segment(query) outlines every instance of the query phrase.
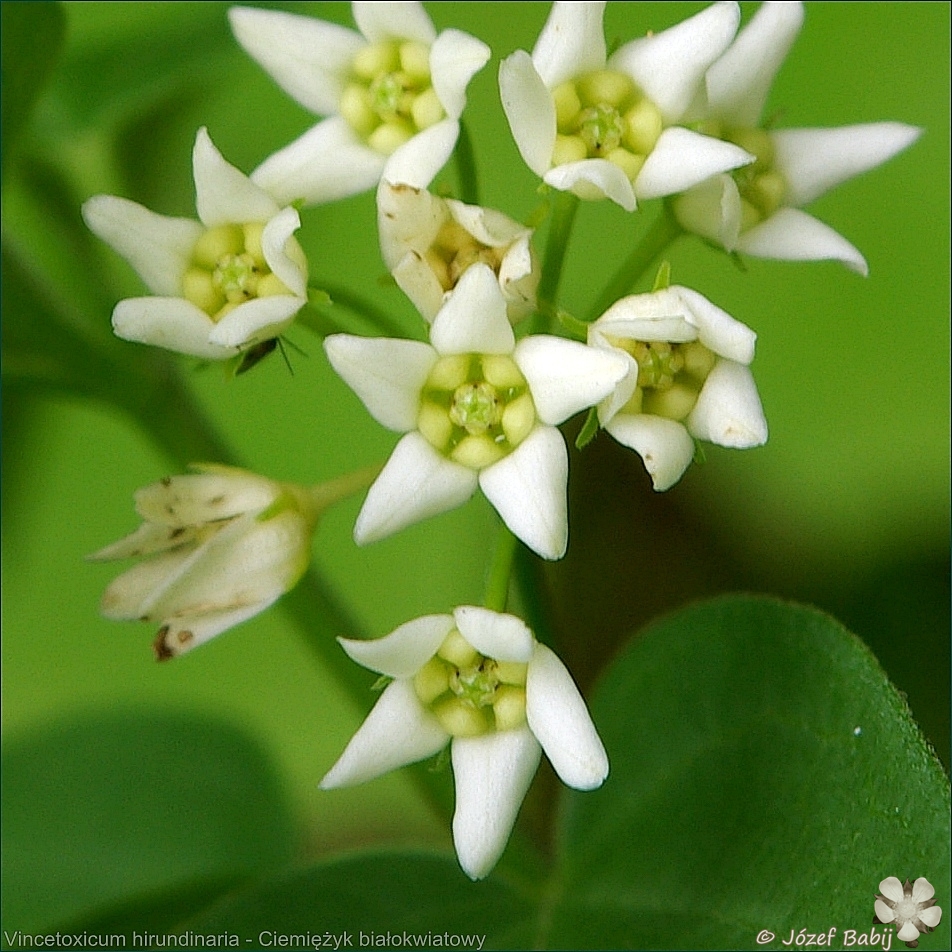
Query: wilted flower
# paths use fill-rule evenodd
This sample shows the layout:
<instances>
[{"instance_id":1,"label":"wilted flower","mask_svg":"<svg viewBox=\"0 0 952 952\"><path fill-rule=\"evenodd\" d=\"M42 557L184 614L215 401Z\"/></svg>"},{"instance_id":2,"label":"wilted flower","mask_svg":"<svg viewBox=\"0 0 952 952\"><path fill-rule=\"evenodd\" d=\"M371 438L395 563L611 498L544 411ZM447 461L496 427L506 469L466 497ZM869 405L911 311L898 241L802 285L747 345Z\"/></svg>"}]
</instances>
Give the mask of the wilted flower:
<instances>
[{"instance_id":1,"label":"wilted flower","mask_svg":"<svg viewBox=\"0 0 952 952\"><path fill-rule=\"evenodd\" d=\"M880 882L880 893L876 898L874 906L877 920L882 924L895 923L897 927L897 939L916 947L920 933L929 933L940 923L942 911L935 903L935 889L926 878L921 877L910 883L908 879L903 883L896 877L889 877Z\"/></svg>"},{"instance_id":2,"label":"wilted flower","mask_svg":"<svg viewBox=\"0 0 952 952\"><path fill-rule=\"evenodd\" d=\"M379 540L424 518L452 509L468 500L479 486L515 535L545 559L558 559L565 553L568 532L566 508L567 450L557 424L608 395L628 369L623 356L552 336L533 335L516 342L497 277L487 265L478 262L467 269L432 324L429 344L408 340L332 335L324 343L331 365L354 390L378 423L404 434L368 495L354 528L358 544Z\"/></svg>"},{"instance_id":3,"label":"wilted flower","mask_svg":"<svg viewBox=\"0 0 952 952\"><path fill-rule=\"evenodd\" d=\"M161 625L153 647L159 661L182 654L264 610L295 585L309 564L312 533L320 510L311 495L301 487L279 483L239 469L214 465L201 465L192 474L169 477L135 492L135 506L144 522L134 533L90 556L94 560L142 558L138 564L115 579L103 595L102 612L108 619L150 621Z\"/></svg>"},{"instance_id":4,"label":"wilted flower","mask_svg":"<svg viewBox=\"0 0 952 952\"><path fill-rule=\"evenodd\" d=\"M304 107L326 118L290 145L271 156L251 175L254 181L285 201L326 202L363 192L377 185L390 156L412 174L399 180L425 188L450 157L456 144L468 83L487 61L491 52L480 40L453 29L438 34L421 3L353 2L352 12L360 33L335 24L285 12L242 7L229 10L230 24L239 43L272 77L280 87Z\"/></svg>"},{"instance_id":5,"label":"wilted flower","mask_svg":"<svg viewBox=\"0 0 952 952\"><path fill-rule=\"evenodd\" d=\"M307 261L294 235L301 222L294 208L281 208L270 195L223 159L203 127L197 135L192 157L199 221L162 216L124 198L102 195L91 198L82 206L86 224L130 263L155 296L121 300L114 310L112 321L117 336L205 359L224 360L253 345L277 337L286 329L307 300Z\"/></svg>"},{"instance_id":6,"label":"wilted flower","mask_svg":"<svg viewBox=\"0 0 952 952\"><path fill-rule=\"evenodd\" d=\"M555 2L531 55L519 50L501 63L499 78L502 101L515 141L526 164L551 187L572 192L584 199L608 198L631 212L637 201L670 195L754 160L744 148L690 130L684 125L700 117L705 70L724 52L736 32L740 15L737 3L718 3L670 29L625 44L608 59L603 29L604 2Z\"/></svg>"},{"instance_id":7,"label":"wilted flower","mask_svg":"<svg viewBox=\"0 0 952 952\"><path fill-rule=\"evenodd\" d=\"M679 480L693 458L695 438L732 448L748 448L763 444L767 438L767 425L749 365L754 355L755 333L692 289L674 286L651 293L629 296L617 302L589 327L589 344L624 354L630 370L611 395L598 405L598 421L615 439L641 454L656 490L665 491Z\"/></svg>"},{"instance_id":8,"label":"wilted flower","mask_svg":"<svg viewBox=\"0 0 952 952\"><path fill-rule=\"evenodd\" d=\"M591 790L601 785L609 773L607 756L583 700L567 669L550 649L538 643L520 618L477 607L458 607L452 615L430 615L408 623L378 641L339 640L350 657L365 667L393 679L341 756L320 784L324 790L357 784L428 757L450 745L456 792L453 834L460 865L473 880L487 876L502 853L544 750L562 781L578 790Z\"/></svg>"},{"instance_id":9,"label":"wilted flower","mask_svg":"<svg viewBox=\"0 0 952 952\"><path fill-rule=\"evenodd\" d=\"M838 260L863 275L869 271L861 253L835 230L799 209L839 184L888 160L916 140L922 130L893 121L832 128L776 130L763 127L761 115L772 83L803 23L803 6L796 2L765 2L723 56L709 68L706 79L710 116L701 126L704 132L741 146L757 158L753 165L714 177L673 200L675 214L681 226L728 249L759 257L792 260Z\"/></svg>"},{"instance_id":10,"label":"wilted flower","mask_svg":"<svg viewBox=\"0 0 952 952\"><path fill-rule=\"evenodd\" d=\"M530 243L532 229L523 226L498 211L465 204L456 200L439 198L423 189L382 181L378 193L378 216L381 251L385 262L397 283L428 322L432 321L466 269L477 261L488 265L496 275L505 300L510 321L515 322L534 312L540 273L538 262Z\"/></svg>"}]
</instances>

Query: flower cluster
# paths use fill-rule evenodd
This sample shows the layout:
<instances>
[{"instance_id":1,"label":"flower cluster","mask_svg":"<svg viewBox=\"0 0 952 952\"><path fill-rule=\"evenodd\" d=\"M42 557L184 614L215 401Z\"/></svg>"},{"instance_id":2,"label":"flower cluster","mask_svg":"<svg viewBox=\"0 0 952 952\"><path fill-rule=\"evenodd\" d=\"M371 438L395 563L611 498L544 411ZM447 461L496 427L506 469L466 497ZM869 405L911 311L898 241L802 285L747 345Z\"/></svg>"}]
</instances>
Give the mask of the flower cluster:
<instances>
[{"instance_id":1,"label":"flower cluster","mask_svg":"<svg viewBox=\"0 0 952 952\"><path fill-rule=\"evenodd\" d=\"M86 224L133 265L152 295L118 302L112 322L118 336L205 360L239 359L242 371L320 296L298 239L302 209L375 189L380 257L393 280L419 314L425 339L333 333L323 340L326 359L380 425L401 435L385 465L312 488L209 464L138 491L135 503L144 525L94 559L142 558L108 587L102 605L107 617L158 622L157 657L177 656L265 609L298 581L308 564L314 525L325 507L369 485L353 534L362 546L465 503L479 488L501 519L509 556L498 563L485 604L417 618L378 640L339 639L350 658L392 680L323 783L324 789L356 784L450 748L457 795L453 834L461 866L474 880L486 876L501 856L543 751L564 783L578 790L596 789L608 776L608 759L581 695L564 665L506 606L516 538L543 560L561 559L569 544L569 450L559 426L587 411L578 446L600 428L641 456L657 492L678 484L702 442L747 449L767 442L767 422L752 373L756 334L697 291L669 281L663 265L653 290L630 294L648 265L588 324L562 311L554 297L567 238L558 232L552 207L607 198L628 214L659 198L670 225L737 253L793 260L835 259L865 274L865 259L847 240L800 209L831 187L883 162L913 142L920 131L894 122L821 130L776 130L761 121L768 90L803 22L802 4L766 2L741 31L739 4L720 1L675 27L624 42L609 55L603 28L604 2L555 2L531 53L517 49L500 61L498 93L519 153L542 183L552 221L544 263L533 250L534 227L430 188L458 145L468 85L491 57L485 43L455 29L437 30L420 3L352 3L357 30L290 13L236 6L228 15L237 42L291 98L323 119L246 175L226 162L201 128L192 153L198 220L164 217L120 197L94 196L83 207ZM882 920L929 925L936 916L926 909L913 920L891 880L876 908Z\"/></svg>"}]
</instances>

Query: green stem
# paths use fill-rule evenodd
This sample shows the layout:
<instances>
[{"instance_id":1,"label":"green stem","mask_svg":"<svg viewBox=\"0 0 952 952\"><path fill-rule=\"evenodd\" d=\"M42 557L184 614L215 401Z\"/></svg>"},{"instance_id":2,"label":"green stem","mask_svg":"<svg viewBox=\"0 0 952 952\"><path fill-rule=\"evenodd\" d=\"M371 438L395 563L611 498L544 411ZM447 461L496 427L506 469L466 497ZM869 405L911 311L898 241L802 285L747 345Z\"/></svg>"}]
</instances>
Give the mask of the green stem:
<instances>
[{"instance_id":1,"label":"green stem","mask_svg":"<svg viewBox=\"0 0 952 952\"><path fill-rule=\"evenodd\" d=\"M347 498L368 487L376 478L383 468L383 464L375 464L307 488L307 494L318 515L334 504Z\"/></svg>"},{"instance_id":2,"label":"green stem","mask_svg":"<svg viewBox=\"0 0 952 952\"><path fill-rule=\"evenodd\" d=\"M557 310L557 294L572 229L579 204L579 198L570 192L557 191L555 196L548 233L545 253L537 295L542 312L553 313Z\"/></svg>"},{"instance_id":3,"label":"green stem","mask_svg":"<svg viewBox=\"0 0 952 952\"><path fill-rule=\"evenodd\" d=\"M593 321L618 300L631 292L636 284L659 255L675 240L685 232L665 205L662 212L641 239L608 283L596 301L588 317L589 322Z\"/></svg>"},{"instance_id":4,"label":"green stem","mask_svg":"<svg viewBox=\"0 0 952 952\"><path fill-rule=\"evenodd\" d=\"M517 539L505 524L501 524L496 547L490 567L483 604L486 608L499 612L504 612L507 606L513 565L518 545Z\"/></svg>"},{"instance_id":5,"label":"green stem","mask_svg":"<svg viewBox=\"0 0 952 952\"><path fill-rule=\"evenodd\" d=\"M454 158L457 170L459 194L460 200L466 204L479 205L479 196L478 179L474 152L471 138L464 123L460 121L460 131L454 151Z\"/></svg>"}]
</instances>

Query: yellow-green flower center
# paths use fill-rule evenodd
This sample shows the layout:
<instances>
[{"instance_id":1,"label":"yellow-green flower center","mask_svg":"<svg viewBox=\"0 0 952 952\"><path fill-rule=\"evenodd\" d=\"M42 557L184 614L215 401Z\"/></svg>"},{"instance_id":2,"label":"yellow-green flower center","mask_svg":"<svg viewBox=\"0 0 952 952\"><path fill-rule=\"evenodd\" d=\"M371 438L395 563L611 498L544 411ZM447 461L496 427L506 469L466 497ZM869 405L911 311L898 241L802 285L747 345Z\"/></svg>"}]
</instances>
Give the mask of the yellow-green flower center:
<instances>
[{"instance_id":1,"label":"yellow-green flower center","mask_svg":"<svg viewBox=\"0 0 952 952\"><path fill-rule=\"evenodd\" d=\"M432 86L429 63L429 46L421 42L389 40L370 44L359 51L351 65L351 77L342 94L339 107L341 115L371 148L387 156L419 132L433 125L445 117L445 112Z\"/></svg>"},{"instance_id":2,"label":"yellow-green flower center","mask_svg":"<svg viewBox=\"0 0 952 952\"><path fill-rule=\"evenodd\" d=\"M183 296L202 310L217 322L237 306L255 298L293 293L271 270L264 256L261 241L264 225L260 223L250 223L243 225L225 225L209 229L200 237L193 250L190 264L183 277ZM304 257L296 241L291 237L285 251L300 259L303 265Z\"/></svg>"},{"instance_id":3,"label":"yellow-green flower center","mask_svg":"<svg viewBox=\"0 0 952 952\"><path fill-rule=\"evenodd\" d=\"M480 470L502 459L527 437L536 424L536 410L525 379L512 359L503 355L462 354L443 357L436 362L423 388L418 419L418 431L443 455L474 470Z\"/></svg>"},{"instance_id":4,"label":"yellow-green flower center","mask_svg":"<svg viewBox=\"0 0 952 952\"><path fill-rule=\"evenodd\" d=\"M506 248L488 246L479 241L461 225L452 219L442 226L431 246L425 254L426 260L444 291L452 290L462 274L470 265L477 263L487 264L498 275L505 254Z\"/></svg>"},{"instance_id":5,"label":"yellow-green flower center","mask_svg":"<svg viewBox=\"0 0 952 952\"><path fill-rule=\"evenodd\" d=\"M557 134L552 164L556 166L591 158L603 158L619 166L632 182L636 178L647 156L653 149L662 131L662 117L657 107L640 92L630 78L623 73L611 70L600 70L561 84L552 92L556 110Z\"/></svg>"},{"instance_id":6,"label":"yellow-green flower center","mask_svg":"<svg viewBox=\"0 0 952 952\"><path fill-rule=\"evenodd\" d=\"M643 342L611 337L611 343L629 353L638 363L638 381L633 395L619 412L627 414L648 414L680 421L686 418L694 408L701 390L717 359L712 351L699 342L673 343L662 341Z\"/></svg>"},{"instance_id":7,"label":"yellow-green flower center","mask_svg":"<svg viewBox=\"0 0 952 952\"><path fill-rule=\"evenodd\" d=\"M499 661L483 656L454 628L444 640L438 651L416 675L413 681L414 689L422 704L433 713L447 732L455 737L474 737L494 731L511 730L525 723L527 664Z\"/></svg>"}]
</instances>

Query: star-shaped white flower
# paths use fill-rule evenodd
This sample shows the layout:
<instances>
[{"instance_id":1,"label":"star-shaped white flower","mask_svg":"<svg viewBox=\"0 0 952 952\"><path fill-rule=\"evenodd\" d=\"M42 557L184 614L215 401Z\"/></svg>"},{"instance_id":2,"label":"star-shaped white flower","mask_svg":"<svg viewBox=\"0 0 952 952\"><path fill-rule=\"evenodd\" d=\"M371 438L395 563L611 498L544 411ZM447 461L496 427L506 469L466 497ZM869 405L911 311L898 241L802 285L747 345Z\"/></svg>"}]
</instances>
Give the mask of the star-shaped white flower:
<instances>
[{"instance_id":1,"label":"star-shaped white flower","mask_svg":"<svg viewBox=\"0 0 952 952\"><path fill-rule=\"evenodd\" d=\"M530 243L533 231L498 211L435 196L423 189L382 181L378 190L378 222L382 255L397 284L411 300L427 322L431 323L465 270L476 262L484 262L496 273L506 304L510 321L516 322L534 312L541 269Z\"/></svg>"},{"instance_id":2,"label":"star-shaped white flower","mask_svg":"<svg viewBox=\"0 0 952 952\"><path fill-rule=\"evenodd\" d=\"M942 909L934 903L935 889L926 878L921 877L910 883L908 878L904 884L896 877L889 877L880 882L880 894L876 898L874 906L877 919L881 924L896 923L898 939L915 947L920 934L930 932L936 927L941 919Z\"/></svg>"},{"instance_id":3,"label":"star-shaped white flower","mask_svg":"<svg viewBox=\"0 0 952 952\"><path fill-rule=\"evenodd\" d=\"M112 324L117 336L205 359L225 360L253 345L280 336L307 301L307 261L293 233L301 226L297 210L282 207L266 192L225 161L203 128L199 132L192 152L198 221L159 215L134 202L115 196L96 195L83 205L83 216L90 229L122 255L143 279L153 296L121 300L114 310Z\"/></svg>"},{"instance_id":4,"label":"star-shaped white flower","mask_svg":"<svg viewBox=\"0 0 952 952\"><path fill-rule=\"evenodd\" d=\"M465 605L450 615L430 615L407 623L377 641L339 640L348 655L363 666L393 679L335 765L320 782L324 790L361 783L431 756L450 744L456 791L453 837L461 866L473 880L486 877L502 854L543 749L561 779L576 790L595 790L609 774L608 758L582 698L567 669L550 649L540 644L519 617Z\"/></svg>"},{"instance_id":5,"label":"star-shaped white flower","mask_svg":"<svg viewBox=\"0 0 952 952\"><path fill-rule=\"evenodd\" d=\"M694 456L696 438L731 448L750 448L767 442L767 427L758 393L749 366L753 358L756 334L695 291L684 287L672 286L663 290L622 298L589 327L589 343L625 355L629 371L612 394L598 406L599 422L614 438L641 454L656 490L665 491L679 480Z\"/></svg>"},{"instance_id":6,"label":"star-shaped white flower","mask_svg":"<svg viewBox=\"0 0 952 952\"><path fill-rule=\"evenodd\" d=\"M708 69L706 84L710 113L702 128L710 134L738 144L757 157L757 162L730 175L720 174L673 200L675 213L682 226L728 249L759 257L789 260L837 260L864 276L869 271L864 257L848 240L801 208L841 183L883 163L913 143L923 130L902 123L884 122L829 128L775 130L762 128L761 115L772 83L803 23L803 6L797 2L765 2L723 56Z\"/></svg>"},{"instance_id":7,"label":"star-shaped white flower","mask_svg":"<svg viewBox=\"0 0 952 952\"><path fill-rule=\"evenodd\" d=\"M479 486L513 533L545 559L562 558L567 544L566 490L568 461L565 442L556 425L607 396L629 369L623 356L552 336L533 335L516 342L497 277L486 264L470 265L432 323L429 342L333 335L324 341L331 365L357 394L375 419L387 428L404 434L367 497L354 529L358 544L379 540L417 521L462 505Z\"/></svg>"},{"instance_id":8,"label":"star-shaped white flower","mask_svg":"<svg viewBox=\"0 0 952 952\"><path fill-rule=\"evenodd\" d=\"M88 557L93 560L143 559L110 583L102 599L102 613L110 619L158 622L161 626L153 646L159 661L182 654L264 610L297 583L310 561L311 538L318 514L306 492L238 469L214 465L202 465L192 474L170 477L135 492L135 506L144 523L132 534Z\"/></svg>"},{"instance_id":9,"label":"star-shaped white flower","mask_svg":"<svg viewBox=\"0 0 952 952\"><path fill-rule=\"evenodd\" d=\"M354 2L351 9L359 31L296 14L239 6L228 11L232 29L239 43L293 99L316 114L327 117L290 145L268 158L252 175L252 179L285 202L325 203L369 190L379 182L390 156L404 171L398 181L425 188L450 157L457 141L468 83L487 61L491 52L480 40L453 28L438 34L420 2Z\"/></svg>"},{"instance_id":10,"label":"star-shaped white flower","mask_svg":"<svg viewBox=\"0 0 952 952\"><path fill-rule=\"evenodd\" d=\"M740 20L737 3L720 2L670 29L625 44L608 59L603 29L604 2L556 2L531 54L519 50L501 63L499 78L501 98L515 140L525 163L551 187L572 192L584 199L609 198L630 212L638 201L670 195L754 160L743 148L687 129L684 124L698 117L703 98L705 72L730 44Z\"/></svg>"}]
</instances>

